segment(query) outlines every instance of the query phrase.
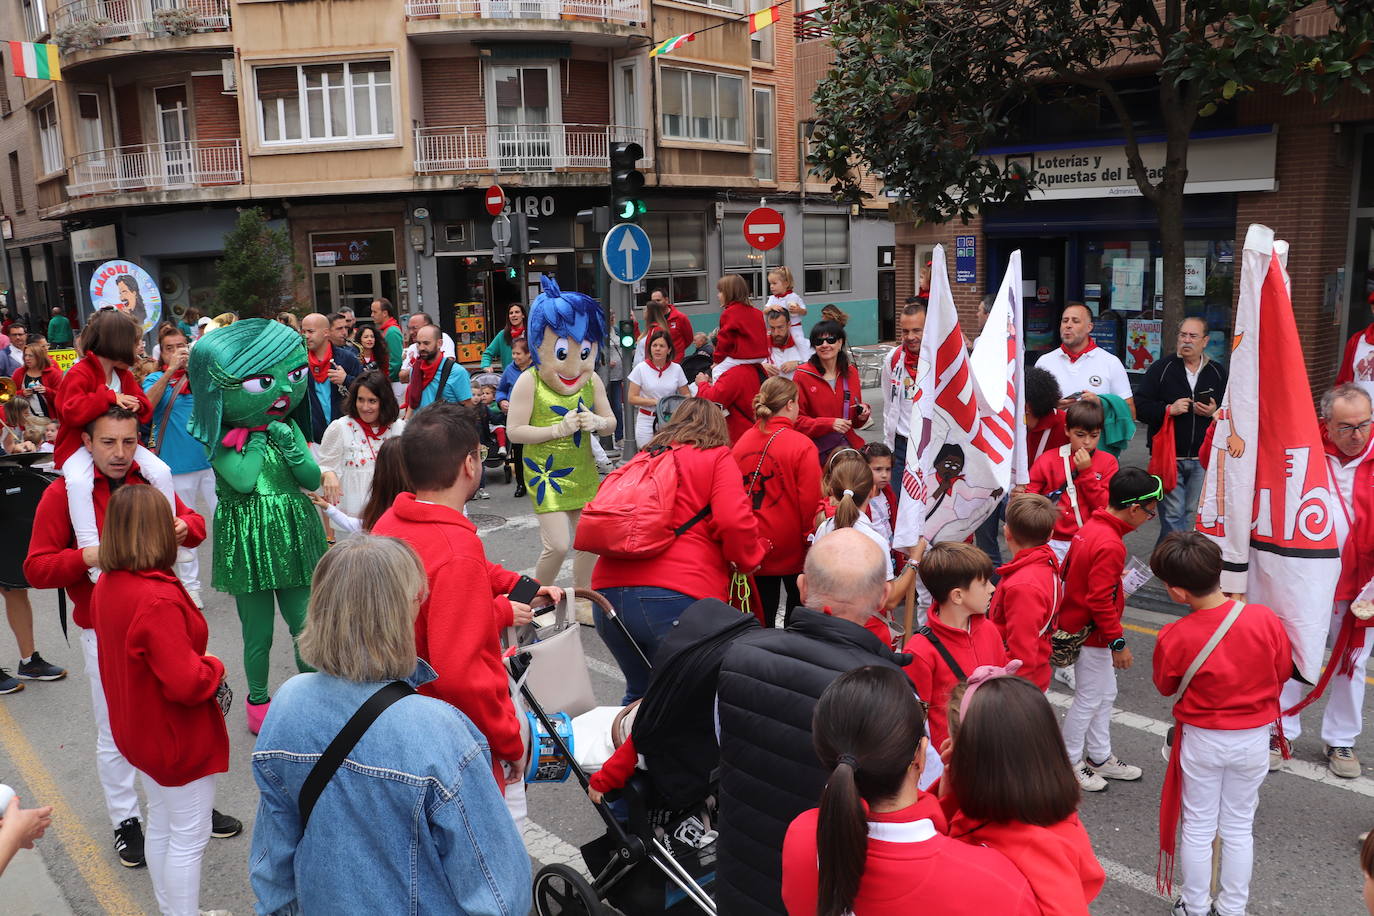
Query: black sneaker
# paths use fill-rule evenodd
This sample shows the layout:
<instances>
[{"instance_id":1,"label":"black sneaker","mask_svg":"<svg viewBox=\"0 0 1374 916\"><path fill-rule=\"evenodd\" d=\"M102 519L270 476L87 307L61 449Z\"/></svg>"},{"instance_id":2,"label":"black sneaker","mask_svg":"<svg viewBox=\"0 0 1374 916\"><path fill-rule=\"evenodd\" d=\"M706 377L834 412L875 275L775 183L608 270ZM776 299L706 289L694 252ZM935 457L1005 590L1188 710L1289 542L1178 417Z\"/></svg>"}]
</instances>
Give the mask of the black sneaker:
<instances>
[{"instance_id":1,"label":"black sneaker","mask_svg":"<svg viewBox=\"0 0 1374 916\"><path fill-rule=\"evenodd\" d=\"M129 868L137 868L146 866L144 847L144 836L139 819L133 816L123 821L115 831L114 846L121 864Z\"/></svg>"},{"instance_id":2,"label":"black sneaker","mask_svg":"<svg viewBox=\"0 0 1374 916\"><path fill-rule=\"evenodd\" d=\"M19 679L15 677L6 669L0 667L0 694L8 694L18 692L24 690L24 685Z\"/></svg>"},{"instance_id":3,"label":"black sneaker","mask_svg":"<svg viewBox=\"0 0 1374 916\"><path fill-rule=\"evenodd\" d=\"M54 681L64 679L67 675L67 670L51 664L44 660L36 650L27 662L21 662L17 670L18 677L25 680Z\"/></svg>"},{"instance_id":4,"label":"black sneaker","mask_svg":"<svg viewBox=\"0 0 1374 916\"><path fill-rule=\"evenodd\" d=\"M215 838L229 838L239 835L243 830L243 824L239 819L222 813L217 810L212 810L212 823L211 836Z\"/></svg>"}]
</instances>

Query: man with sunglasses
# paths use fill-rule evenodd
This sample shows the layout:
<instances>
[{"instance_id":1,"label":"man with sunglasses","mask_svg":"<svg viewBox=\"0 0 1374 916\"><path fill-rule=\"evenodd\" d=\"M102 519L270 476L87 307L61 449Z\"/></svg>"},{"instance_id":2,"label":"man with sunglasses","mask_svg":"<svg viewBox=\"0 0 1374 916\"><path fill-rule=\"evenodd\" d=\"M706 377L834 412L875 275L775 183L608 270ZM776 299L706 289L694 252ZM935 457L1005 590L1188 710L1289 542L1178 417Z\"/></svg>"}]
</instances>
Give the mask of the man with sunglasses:
<instances>
[{"instance_id":1,"label":"man with sunglasses","mask_svg":"<svg viewBox=\"0 0 1374 916\"><path fill-rule=\"evenodd\" d=\"M1108 484L1108 506L1095 511L1074 536L1063 564L1064 594L1056 628L1070 634L1088 631L1075 665L1075 696L1063 722L1063 734L1068 755L1083 791L1096 792L1107 789L1107 779L1133 781L1141 779L1142 769L1124 763L1112 752L1109 731L1110 717L1117 692L1116 669L1129 669L1133 661L1131 649L1127 646L1122 623L1125 600L1122 578L1129 555L1123 537L1156 516L1163 493L1162 481L1141 468L1121 467Z\"/></svg>"}]
</instances>

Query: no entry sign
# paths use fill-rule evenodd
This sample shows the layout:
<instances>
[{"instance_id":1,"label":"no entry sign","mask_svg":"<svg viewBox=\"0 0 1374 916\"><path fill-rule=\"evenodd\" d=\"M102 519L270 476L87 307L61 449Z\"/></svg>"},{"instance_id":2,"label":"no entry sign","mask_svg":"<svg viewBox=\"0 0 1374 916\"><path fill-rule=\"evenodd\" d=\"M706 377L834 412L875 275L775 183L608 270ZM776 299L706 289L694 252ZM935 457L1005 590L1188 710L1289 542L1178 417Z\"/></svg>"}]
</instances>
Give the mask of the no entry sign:
<instances>
[{"instance_id":1,"label":"no entry sign","mask_svg":"<svg viewBox=\"0 0 1374 916\"><path fill-rule=\"evenodd\" d=\"M490 215L495 216L499 215L503 211L505 204L505 197L503 189L498 185L493 185L485 190L484 195L484 203L486 210Z\"/></svg>"},{"instance_id":2,"label":"no entry sign","mask_svg":"<svg viewBox=\"0 0 1374 916\"><path fill-rule=\"evenodd\" d=\"M785 235L785 225L783 215L778 211L770 207L757 207L746 216L743 225L743 233L746 243L757 250L768 251L777 247L782 241Z\"/></svg>"}]
</instances>

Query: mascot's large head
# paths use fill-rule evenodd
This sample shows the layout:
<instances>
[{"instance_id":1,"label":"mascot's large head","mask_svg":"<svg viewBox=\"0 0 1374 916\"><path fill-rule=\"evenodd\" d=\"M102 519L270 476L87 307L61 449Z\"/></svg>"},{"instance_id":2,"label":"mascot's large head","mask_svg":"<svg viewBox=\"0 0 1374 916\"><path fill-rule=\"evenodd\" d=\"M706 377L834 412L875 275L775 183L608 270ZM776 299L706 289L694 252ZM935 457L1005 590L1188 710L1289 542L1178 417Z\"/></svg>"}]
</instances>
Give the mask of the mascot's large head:
<instances>
[{"instance_id":1,"label":"mascot's large head","mask_svg":"<svg viewBox=\"0 0 1374 916\"><path fill-rule=\"evenodd\" d=\"M557 393L572 394L583 386L594 372L599 346L606 336L605 319L601 306L592 297L576 292L562 292L554 279L544 275L541 279L541 293L531 305L528 322L529 341L534 348L532 356L541 379Z\"/></svg>"},{"instance_id":2,"label":"mascot's large head","mask_svg":"<svg viewBox=\"0 0 1374 916\"><path fill-rule=\"evenodd\" d=\"M271 420L286 420L305 397L308 372L307 354L300 334L284 324L266 319L248 319L237 321L202 337L192 349L188 365L194 404L189 433L207 446L219 441L222 429L265 426Z\"/></svg>"}]
</instances>

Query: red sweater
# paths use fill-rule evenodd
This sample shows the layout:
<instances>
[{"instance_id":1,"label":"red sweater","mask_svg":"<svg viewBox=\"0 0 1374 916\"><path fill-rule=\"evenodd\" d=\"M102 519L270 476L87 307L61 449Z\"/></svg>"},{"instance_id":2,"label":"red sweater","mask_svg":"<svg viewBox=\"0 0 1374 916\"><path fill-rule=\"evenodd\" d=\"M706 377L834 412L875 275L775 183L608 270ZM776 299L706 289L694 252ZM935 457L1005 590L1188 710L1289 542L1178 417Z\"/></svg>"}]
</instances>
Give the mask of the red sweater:
<instances>
[{"instance_id":1,"label":"red sweater","mask_svg":"<svg viewBox=\"0 0 1374 916\"><path fill-rule=\"evenodd\" d=\"M892 813L870 813L866 861L852 910L855 916L988 916L1040 916L1041 911L1027 881L1001 852L957 841L945 835L945 818L933 796L923 794L913 806ZM817 827L819 809L811 809L796 817L786 833L782 858L782 897L789 916L815 916L818 896ZM882 831L884 839L873 836Z\"/></svg>"},{"instance_id":2,"label":"red sweater","mask_svg":"<svg viewBox=\"0 0 1374 916\"><path fill-rule=\"evenodd\" d=\"M833 386L824 379L823 372L810 362L805 362L795 371L793 380L799 387L800 416L797 422L797 429L817 440L834 431L833 420L842 417L853 421L859 416L863 402L861 384L857 368L850 364L842 387L838 378ZM846 435L849 446L861 450L866 443L852 427ZM849 410L846 414L844 405L846 388L849 396Z\"/></svg>"},{"instance_id":3,"label":"red sweater","mask_svg":"<svg viewBox=\"0 0 1374 916\"><path fill-rule=\"evenodd\" d=\"M87 425L115 404L116 392L108 386L97 357L90 355L80 360L67 371L58 390L56 408L61 420L54 448L54 463L58 469L72 453L82 447L81 435ZM116 369L115 374L119 381L122 394L131 395L139 401L138 417L139 423L150 423L153 411L152 406L132 374L127 369Z\"/></svg>"},{"instance_id":4,"label":"red sweater","mask_svg":"<svg viewBox=\"0 0 1374 916\"><path fill-rule=\"evenodd\" d=\"M1354 334L1349 338L1343 352L1342 360L1334 384L1338 385L1355 381L1355 356L1362 339L1366 344L1374 345L1374 322L1362 331Z\"/></svg>"},{"instance_id":5,"label":"red sweater","mask_svg":"<svg viewBox=\"0 0 1374 916\"><path fill-rule=\"evenodd\" d=\"M687 354L687 350L691 347L695 334L690 319L673 305L669 303L667 310L668 331L674 345L675 355L674 361L680 363Z\"/></svg>"},{"instance_id":6,"label":"red sweater","mask_svg":"<svg viewBox=\"0 0 1374 916\"><path fill-rule=\"evenodd\" d=\"M1043 453L1056 450L1069 442L1065 425L1065 414L1063 410L1055 409L1048 415L1042 418L1035 426L1027 428L1026 433L1029 461L1033 465Z\"/></svg>"},{"instance_id":7,"label":"red sweater","mask_svg":"<svg viewBox=\"0 0 1374 916\"><path fill-rule=\"evenodd\" d=\"M729 356L738 359L765 359L771 354L765 315L760 310L747 303L735 301L727 304L721 312L716 342L713 352L713 363L719 363Z\"/></svg>"},{"instance_id":8,"label":"red sweater","mask_svg":"<svg viewBox=\"0 0 1374 916\"><path fill-rule=\"evenodd\" d=\"M51 406L51 412L57 415L56 396L63 379L63 372L50 360L48 365L41 372L41 384L47 389L43 399ZM21 393L25 387L27 369L21 365L14 373L12 378Z\"/></svg>"},{"instance_id":9,"label":"red sweater","mask_svg":"<svg viewBox=\"0 0 1374 916\"><path fill-rule=\"evenodd\" d=\"M632 560L600 557L593 571L591 587L598 590L614 587L646 586L669 589L698 599L710 597L726 600L731 564L744 572L751 572L766 556L767 542L759 536L758 524L746 498L738 465L726 446L705 449L689 446L675 449L679 487L670 522L679 527L709 503L712 512L676 539L670 548L649 559Z\"/></svg>"},{"instance_id":10,"label":"red sweater","mask_svg":"<svg viewBox=\"0 0 1374 916\"><path fill-rule=\"evenodd\" d=\"M765 375L760 367L751 364L732 367L713 382L707 381L698 386L696 396L715 402L727 410L726 420L731 442L736 443L744 433L754 425L753 400L758 393Z\"/></svg>"},{"instance_id":11,"label":"red sweater","mask_svg":"<svg viewBox=\"0 0 1374 916\"><path fill-rule=\"evenodd\" d=\"M960 681L931 641L917 634L909 640L904 649L912 654L912 660L905 669L920 698L929 703L928 719L930 742L938 750L948 735L948 705L952 691ZM969 630L957 629L941 621L939 608L933 608L928 617L928 625L958 664L966 677L981 665L1003 665L1009 660L1000 632L984 615L976 614L969 618Z\"/></svg>"},{"instance_id":12,"label":"red sweater","mask_svg":"<svg viewBox=\"0 0 1374 916\"><path fill-rule=\"evenodd\" d=\"M763 430L754 424L741 436L732 449L761 534L773 543L758 572L762 575L793 575L801 572L816 513L823 500L821 489L821 471L814 442L808 437L796 431L792 421L780 416L768 419ZM758 474L752 493L748 491L757 468Z\"/></svg>"},{"instance_id":13,"label":"red sweater","mask_svg":"<svg viewBox=\"0 0 1374 916\"><path fill-rule=\"evenodd\" d=\"M1063 455L1058 449L1042 454L1030 468L1027 491L1044 495L1057 500L1061 510L1051 537L1056 540L1071 540L1079 527L1070 498L1065 488L1066 480ZM1097 509L1104 508L1108 501L1108 486L1118 467L1117 459L1102 449L1092 452L1091 464L1087 470L1075 472L1074 479L1077 491L1078 513L1084 523ZM1074 459L1069 455L1070 468Z\"/></svg>"},{"instance_id":14,"label":"red sweater","mask_svg":"<svg viewBox=\"0 0 1374 916\"><path fill-rule=\"evenodd\" d=\"M1176 721L1208 729L1247 729L1269 724L1280 715L1279 694L1293 667L1290 642L1282 623L1269 607L1249 603L1194 677L1185 695L1177 697L1173 710ZM1153 677L1156 688L1166 697L1176 693L1184 673L1235 603L1229 599L1217 607L1194 611L1160 629L1153 654Z\"/></svg>"},{"instance_id":15,"label":"red sweater","mask_svg":"<svg viewBox=\"0 0 1374 916\"><path fill-rule=\"evenodd\" d=\"M417 654L431 664L439 678L419 688L421 693L446 701L463 712L485 736L491 748L493 771L502 784L500 761L521 761L523 754L520 728L510 697L507 674L501 659L500 629L513 625L513 610L507 597L520 575L488 561L474 524L460 513L446 506L416 501L414 493L404 492L374 526L372 534L403 539L419 553L428 578L430 591L419 612L415 625Z\"/></svg>"},{"instance_id":16,"label":"red sweater","mask_svg":"<svg viewBox=\"0 0 1374 916\"><path fill-rule=\"evenodd\" d=\"M87 629L94 627L89 608L93 587L87 575L88 567L75 543L64 480L58 478L45 491L35 512L28 553L24 563L24 575L33 588L65 588L73 604L72 619L77 626ZM183 546L193 548L206 540L206 521L177 498L177 517L186 523L188 530ZM98 529L102 526L110 495L110 481L96 469L94 478L93 501ZM147 485L135 465L125 478L125 485Z\"/></svg>"},{"instance_id":17,"label":"red sweater","mask_svg":"<svg viewBox=\"0 0 1374 916\"><path fill-rule=\"evenodd\" d=\"M1098 509L1074 537L1065 560L1063 572L1065 587L1057 627L1069 633L1079 632L1091 621L1095 628L1085 641L1086 646L1102 648L1123 635L1122 620L1125 598L1121 585L1127 554L1123 536L1134 529L1104 509Z\"/></svg>"},{"instance_id":18,"label":"red sweater","mask_svg":"<svg viewBox=\"0 0 1374 916\"><path fill-rule=\"evenodd\" d=\"M205 776L229 770L229 742L224 718L214 696L226 672L220 659L206 655L208 625L177 577L168 570L136 572L115 570L103 573L94 589L90 604L97 637L100 674L114 742L128 762L162 786L181 786Z\"/></svg>"},{"instance_id":19,"label":"red sweater","mask_svg":"<svg viewBox=\"0 0 1374 916\"><path fill-rule=\"evenodd\" d=\"M1059 562L1052 549L1047 544L1020 550L1013 560L996 569L1000 579L988 610L988 619L996 625L1006 645L1008 657L1023 661L1017 674L1035 684L1043 691L1048 689L1052 673L1049 661L1051 647L1049 622L1058 610L1063 593Z\"/></svg>"},{"instance_id":20,"label":"red sweater","mask_svg":"<svg viewBox=\"0 0 1374 916\"><path fill-rule=\"evenodd\" d=\"M635 748L632 737L627 737L607 760L598 771L590 776L589 781L591 788L603 794L624 787L632 775L638 763L638 754Z\"/></svg>"}]
</instances>

